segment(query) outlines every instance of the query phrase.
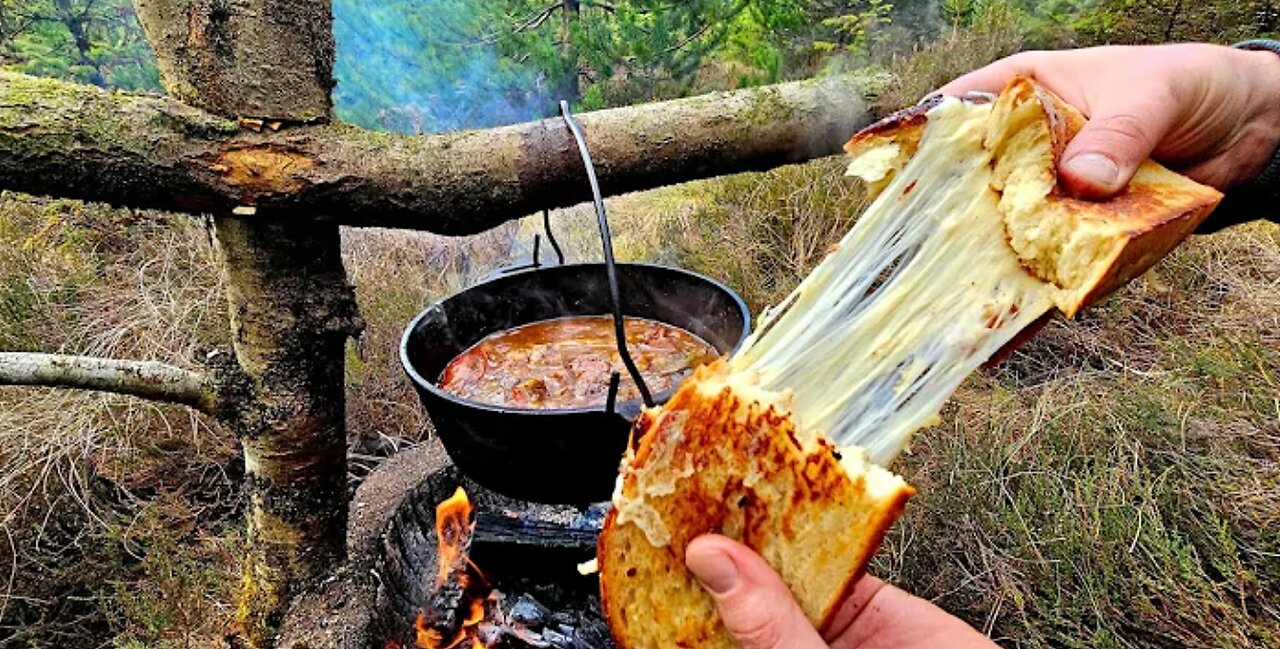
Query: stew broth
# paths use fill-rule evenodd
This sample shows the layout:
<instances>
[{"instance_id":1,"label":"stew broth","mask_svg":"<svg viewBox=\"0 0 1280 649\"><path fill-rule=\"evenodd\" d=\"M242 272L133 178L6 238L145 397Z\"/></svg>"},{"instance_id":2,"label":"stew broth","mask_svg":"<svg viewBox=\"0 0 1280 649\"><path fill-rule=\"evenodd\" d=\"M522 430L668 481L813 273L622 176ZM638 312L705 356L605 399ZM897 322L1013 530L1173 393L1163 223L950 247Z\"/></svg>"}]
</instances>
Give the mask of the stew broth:
<instances>
[{"instance_id":1,"label":"stew broth","mask_svg":"<svg viewBox=\"0 0 1280 649\"><path fill-rule=\"evenodd\" d=\"M638 390L622 363L616 347L612 317L605 316L566 317L538 322L489 335L451 361L440 376L439 387L455 396L492 405L541 409L576 408L604 405L612 371L621 373L618 401L640 398ZM718 358L718 352L709 344L686 330L648 319L626 318L624 322L628 349L648 388L655 394L674 387L691 374L694 368Z\"/></svg>"}]
</instances>

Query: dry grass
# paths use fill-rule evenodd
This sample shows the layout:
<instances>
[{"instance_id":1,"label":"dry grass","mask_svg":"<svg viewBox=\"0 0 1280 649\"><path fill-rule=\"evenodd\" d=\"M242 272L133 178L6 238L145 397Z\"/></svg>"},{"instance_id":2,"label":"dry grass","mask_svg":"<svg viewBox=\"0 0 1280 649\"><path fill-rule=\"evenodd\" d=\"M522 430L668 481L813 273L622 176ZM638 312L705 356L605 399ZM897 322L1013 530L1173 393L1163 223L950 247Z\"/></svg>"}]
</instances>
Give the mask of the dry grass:
<instances>
[{"instance_id":1,"label":"dry grass","mask_svg":"<svg viewBox=\"0 0 1280 649\"><path fill-rule=\"evenodd\" d=\"M1163 647L1271 647L1280 640L1280 377L1280 228L1258 224L1190 243L1159 267L1159 276L1131 286L1077 322L1053 324L998 371L971 379L952 403L945 427L922 433L904 469L921 491L878 561L879 569L1012 646Z\"/></svg>"},{"instance_id":2,"label":"dry grass","mask_svg":"<svg viewBox=\"0 0 1280 649\"><path fill-rule=\"evenodd\" d=\"M349 344L347 359L347 424L352 443L352 479L357 479L369 471L387 454L427 436L431 426L404 375L397 352L404 326L425 306L468 285L495 268L516 259L519 251L515 223L473 237L449 238L423 233L382 230L345 229L343 233L343 258L350 281L356 286L356 297L367 326L360 339Z\"/></svg>"},{"instance_id":3,"label":"dry grass","mask_svg":"<svg viewBox=\"0 0 1280 649\"><path fill-rule=\"evenodd\" d=\"M1253 225L1190 242L1148 276L1074 322L1053 324L1002 367L967 381L945 414L946 426L924 432L900 467L921 490L877 559L876 572L934 600L1012 647L1280 647L1280 227ZM215 646L227 623L240 543L238 456L234 440L189 412L124 398L7 388L0 390L0 646L169 648ZM204 225L190 219L5 194L0 200L0 348L103 354L195 365L207 348L227 344L221 289ZM757 309L782 298L847 228L864 201L858 188L840 176L841 162L829 160L756 174L684 185L609 200L619 258L683 265L729 282ZM369 327L348 352L348 423L353 439L353 480L398 447L429 435L429 425L402 376L395 350L404 323L426 304L479 278L496 266L526 261L539 218L464 240L377 230L343 232L344 259ZM1016 49L1020 36L1013 15L997 14L893 64L900 78L878 102L883 110L911 103L944 80ZM600 258L592 211L579 207L554 213L555 230L571 262Z\"/></svg>"},{"instance_id":4,"label":"dry grass","mask_svg":"<svg viewBox=\"0 0 1280 649\"><path fill-rule=\"evenodd\" d=\"M228 535L222 525L238 506L235 441L184 409L146 404L128 398L49 390L4 389L0 394L0 525L6 542L0 545L8 580L0 583L0 635L27 646L96 646L83 639L110 644L111 618L121 619L118 629L128 635L148 617L128 612L139 594L154 593L149 615L183 620L155 637L175 641L217 637L221 611L209 602L226 600L226 576L234 573L237 557L224 551L239 532ZM0 342L5 350L28 349L116 357L154 359L192 367L209 347L227 338L221 288L204 231L199 222L67 201L46 201L6 193L0 203ZM186 578L205 576L199 588L187 588Z\"/></svg>"}]
</instances>

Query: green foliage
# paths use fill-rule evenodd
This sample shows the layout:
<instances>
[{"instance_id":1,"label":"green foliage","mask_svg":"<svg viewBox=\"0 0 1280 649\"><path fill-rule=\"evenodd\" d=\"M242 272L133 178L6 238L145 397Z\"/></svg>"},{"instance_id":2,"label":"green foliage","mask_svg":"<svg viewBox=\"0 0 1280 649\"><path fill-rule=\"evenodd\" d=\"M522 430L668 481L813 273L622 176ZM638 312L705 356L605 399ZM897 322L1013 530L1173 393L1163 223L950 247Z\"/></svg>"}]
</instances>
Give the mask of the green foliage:
<instances>
[{"instance_id":1,"label":"green foliage","mask_svg":"<svg viewBox=\"0 0 1280 649\"><path fill-rule=\"evenodd\" d=\"M831 29L839 37L836 42L818 40L814 42L814 47L821 51L835 51L840 49L859 53L867 51L880 26L891 24L893 5L886 0L867 0L866 4L859 11L837 15L823 20L820 24Z\"/></svg>"},{"instance_id":2,"label":"green foliage","mask_svg":"<svg viewBox=\"0 0 1280 649\"><path fill-rule=\"evenodd\" d=\"M1273 0L1212 0L1204 2L1193 2L1182 0L1098 0L1078 9L1072 26L1084 44L1118 43L1133 44L1148 44L1181 41L1202 41L1228 43L1252 37L1275 34L1280 28L1280 6Z\"/></svg>"},{"instance_id":3,"label":"green foliage","mask_svg":"<svg viewBox=\"0 0 1280 649\"><path fill-rule=\"evenodd\" d=\"M739 17L751 3L747 0L692 0L673 4L664 0L629 0L614 4L611 11L585 11L571 27L571 44L567 53L578 56L577 69L590 84L601 84L612 103L626 103L685 93L707 56L721 47L733 29Z\"/></svg>"},{"instance_id":4,"label":"green foliage","mask_svg":"<svg viewBox=\"0 0 1280 649\"><path fill-rule=\"evenodd\" d=\"M134 91L152 91L161 88L153 55L140 27L130 0L19 0L4 3L0 10L0 58L5 68L29 74L59 78Z\"/></svg>"}]
</instances>

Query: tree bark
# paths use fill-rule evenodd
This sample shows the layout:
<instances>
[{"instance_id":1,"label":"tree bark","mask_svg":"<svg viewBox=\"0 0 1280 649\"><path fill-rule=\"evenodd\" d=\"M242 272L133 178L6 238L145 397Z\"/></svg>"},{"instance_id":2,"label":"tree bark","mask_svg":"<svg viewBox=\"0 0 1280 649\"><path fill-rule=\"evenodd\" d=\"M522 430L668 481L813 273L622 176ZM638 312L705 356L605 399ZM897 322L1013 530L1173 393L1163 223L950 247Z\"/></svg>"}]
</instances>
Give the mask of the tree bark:
<instances>
[{"instance_id":1,"label":"tree bark","mask_svg":"<svg viewBox=\"0 0 1280 649\"><path fill-rule=\"evenodd\" d=\"M155 52L164 85L171 96L220 115L303 122L328 120L330 108L331 72L334 47L330 2L319 0L135 0L137 14Z\"/></svg>"},{"instance_id":2,"label":"tree bark","mask_svg":"<svg viewBox=\"0 0 1280 649\"><path fill-rule=\"evenodd\" d=\"M122 194L141 194L153 199L166 191L214 214L214 232L227 289L235 355L246 382L246 392L225 416L242 442L246 466L248 535L239 613L244 638L251 647L272 647L278 626L293 596L335 572L343 559L347 511L344 371L346 339L362 328L342 263L338 225L301 219L267 218L276 205L257 198L293 192L305 181L299 176L325 160L305 155L306 146L292 139L294 133L257 137L229 122L164 99L100 95L91 99L71 90L77 114L56 119L59 124L72 124L94 114L108 130L88 136L101 150L73 137L68 157L105 163L103 181L130 185ZM138 14L155 52L162 78L171 95L218 115L266 125L268 133L285 123L328 122L333 52L332 19L329 0L137 0ZM293 206L291 216L314 216L314 204ZM255 212L242 206L262 207L262 217L239 219ZM46 147L26 158L54 155Z\"/></svg>"},{"instance_id":3,"label":"tree bark","mask_svg":"<svg viewBox=\"0 0 1280 649\"><path fill-rule=\"evenodd\" d=\"M234 345L239 364L251 382L253 397L234 415L233 424L243 445L248 483L248 545L239 617L250 646L268 646L291 597L334 571L343 558L346 523L346 455L344 377L344 347L347 337L359 333L361 324L341 260L338 227L332 224L266 222L220 217L215 219L215 233L227 282Z\"/></svg>"},{"instance_id":4,"label":"tree bark","mask_svg":"<svg viewBox=\"0 0 1280 649\"><path fill-rule=\"evenodd\" d=\"M215 413L219 404L218 393L210 376L157 362L133 361L36 353L0 352L0 385L56 387L101 391L135 396L152 400L186 405L210 414Z\"/></svg>"},{"instance_id":5,"label":"tree bark","mask_svg":"<svg viewBox=\"0 0 1280 649\"><path fill-rule=\"evenodd\" d=\"M471 234L546 208L564 207L589 199L589 190L573 139L561 120L553 119L482 131L426 136L375 134L340 125L272 128L270 122L257 132L166 98L127 95L51 80L0 72L0 176L8 188L33 193L187 212L228 213L240 206L254 207L265 220L318 219L349 225L411 228L447 234ZM604 193L617 194L728 173L763 169L838 153L844 141L872 118L864 100L865 84L855 77L836 77L580 114Z\"/></svg>"}]
</instances>

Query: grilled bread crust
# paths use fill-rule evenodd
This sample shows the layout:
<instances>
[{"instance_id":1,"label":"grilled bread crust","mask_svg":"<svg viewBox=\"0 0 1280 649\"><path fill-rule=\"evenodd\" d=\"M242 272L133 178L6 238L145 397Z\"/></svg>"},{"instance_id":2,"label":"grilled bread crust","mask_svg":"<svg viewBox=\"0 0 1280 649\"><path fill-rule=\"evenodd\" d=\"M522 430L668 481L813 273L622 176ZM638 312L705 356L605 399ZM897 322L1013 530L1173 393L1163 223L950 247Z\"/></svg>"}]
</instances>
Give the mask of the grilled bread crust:
<instances>
[{"instance_id":1,"label":"grilled bread crust","mask_svg":"<svg viewBox=\"0 0 1280 649\"><path fill-rule=\"evenodd\" d=\"M1223 198L1220 192L1169 170L1152 160L1143 163L1126 189L1110 200L1094 201L1068 196L1058 184L1057 167L1065 147L1087 122L1084 114L1030 78L1016 77L995 100L987 142L994 169L991 187L1005 198L1016 198L1018 192L1030 193L1032 209L1005 209L1014 200L1001 202L1008 240L1029 272L1064 289L1058 307L1069 318L1146 271L1194 231ZM855 134L844 148L853 158L874 160L870 174L859 172L869 183L873 194L910 160L918 146L935 100L902 110Z\"/></svg>"},{"instance_id":2,"label":"grilled bread crust","mask_svg":"<svg viewBox=\"0 0 1280 649\"><path fill-rule=\"evenodd\" d=\"M616 501L599 541L598 555L603 608L619 648L650 649L677 647L731 648L736 646L719 619L712 601L683 565L687 544L702 533L716 532L738 540L758 552L779 572L810 620L820 628L827 623L858 577L914 490L888 471L864 464L866 471L846 470L833 447L819 436L799 436L783 399L724 381L727 371L722 361L696 372L660 410L648 411L637 423L638 446L624 459Z\"/></svg>"},{"instance_id":3,"label":"grilled bread crust","mask_svg":"<svg viewBox=\"0 0 1280 649\"><path fill-rule=\"evenodd\" d=\"M1017 77L1006 86L996 103L988 145L998 157L1006 145L1046 137L1049 147L1036 146L1007 159L1015 163L1035 165L1051 187L1041 206L1020 218L1011 213L1005 213L1006 230L1012 246L1034 274L1068 291L1058 306L1068 317L1097 302L1153 266L1195 230L1220 202L1223 194L1149 160L1143 162L1125 190L1111 199L1098 201L1069 197L1057 183L1057 169L1064 149L1086 124L1085 116L1054 93L1026 77ZM1031 249L1040 247L1035 234L1026 232L1029 225L1046 220L1059 222L1052 235L1061 239L1045 258L1036 258ZM996 182L1004 180L997 160Z\"/></svg>"}]
</instances>

